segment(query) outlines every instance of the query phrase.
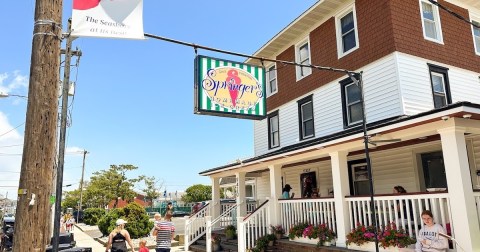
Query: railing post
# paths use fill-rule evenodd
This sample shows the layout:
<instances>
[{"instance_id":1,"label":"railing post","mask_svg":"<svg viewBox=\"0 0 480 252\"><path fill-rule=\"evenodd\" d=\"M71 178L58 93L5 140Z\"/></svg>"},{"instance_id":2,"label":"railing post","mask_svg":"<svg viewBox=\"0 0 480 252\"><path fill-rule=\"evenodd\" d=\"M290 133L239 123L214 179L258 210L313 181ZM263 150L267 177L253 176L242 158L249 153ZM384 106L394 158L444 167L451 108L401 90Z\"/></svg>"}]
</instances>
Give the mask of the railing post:
<instances>
[{"instance_id":1,"label":"railing post","mask_svg":"<svg viewBox=\"0 0 480 252\"><path fill-rule=\"evenodd\" d=\"M211 238L212 224L212 216L207 216L205 217L206 221L206 251L208 252L212 252L212 242Z\"/></svg>"},{"instance_id":2,"label":"railing post","mask_svg":"<svg viewBox=\"0 0 480 252\"><path fill-rule=\"evenodd\" d=\"M185 223L184 240L184 251L188 251L189 250L190 236L190 225L191 223L190 218L189 216L185 216Z\"/></svg>"},{"instance_id":3,"label":"railing post","mask_svg":"<svg viewBox=\"0 0 480 252\"><path fill-rule=\"evenodd\" d=\"M247 242L246 241L245 222L243 221L244 217L237 216L237 227L238 239L237 237L238 245L238 251L246 251L246 246Z\"/></svg>"}]
</instances>

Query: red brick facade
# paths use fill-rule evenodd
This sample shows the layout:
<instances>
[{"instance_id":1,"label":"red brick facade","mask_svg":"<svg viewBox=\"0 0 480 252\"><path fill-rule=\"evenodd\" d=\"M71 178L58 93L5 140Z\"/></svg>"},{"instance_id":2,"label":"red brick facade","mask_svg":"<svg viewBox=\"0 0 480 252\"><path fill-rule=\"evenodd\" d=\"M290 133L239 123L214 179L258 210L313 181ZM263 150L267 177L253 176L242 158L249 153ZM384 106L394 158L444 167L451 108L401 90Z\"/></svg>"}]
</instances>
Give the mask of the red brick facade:
<instances>
[{"instance_id":1,"label":"red brick facade","mask_svg":"<svg viewBox=\"0 0 480 252\"><path fill-rule=\"evenodd\" d=\"M351 70L356 70L385 56L397 51L470 70L480 72L480 56L475 55L471 27L466 23L461 21L445 11L440 9L440 19L444 41L444 45L433 42L424 39L423 34L419 0L378 0L374 1L368 0L357 0L355 3L358 33L359 48L351 53L339 59L337 53L335 17L332 17L311 32L309 37L310 43L311 62L315 65L326 66ZM295 66L283 66L277 62L278 93L267 99L267 110L271 111L286 103L312 91L336 79L347 75L325 71L313 70L312 74L297 82ZM293 45L276 57L281 60L295 61L295 45ZM469 17L468 10L457 7L443 1L438 2L465 17Z\"/></svg>"}]
</instances>

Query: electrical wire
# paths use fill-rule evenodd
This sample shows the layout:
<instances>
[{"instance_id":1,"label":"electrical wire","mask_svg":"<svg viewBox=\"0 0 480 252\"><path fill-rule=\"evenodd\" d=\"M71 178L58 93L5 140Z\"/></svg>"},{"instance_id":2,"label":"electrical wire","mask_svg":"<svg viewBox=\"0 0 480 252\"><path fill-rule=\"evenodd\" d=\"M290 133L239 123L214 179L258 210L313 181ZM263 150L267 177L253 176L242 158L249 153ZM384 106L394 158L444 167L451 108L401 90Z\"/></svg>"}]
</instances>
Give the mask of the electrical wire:
<instances>
[{"instance_id":1,"label":"electrical wire","mask_svg":"<svg viewBox=\"0 0 480 252\"><path fill-rule=\"evenodd\" d=\"M433 0L429 0L429 2L448 12L448 13L465 22L475 27L480 29L480 25L478 25L473 22L469 20L457 13L444 6Z\"/></svg>"},{"instance_id":2,"label":"electrical wire","mask_svg":"<svg viewBox=\"0 0 480 252\"><path fill-rule=\"evenodd\" d=\"M17 146L23 146L23 144L19 144L15 145L11 145L1 146L0 147L1 148L16 147Z\"/></svg>"},{"instance_id":3,"label":"electrical wire","mask_svg":"<svg viewBox=\"0 0 480 252\"><path fill-rule=\"evenodd\" d=\"M0 134L0 138L1 137L13 131L21 126L25 124L25 122L23 122L23 123L8 131L2 134Z\"/></svg>"}]
</instances>

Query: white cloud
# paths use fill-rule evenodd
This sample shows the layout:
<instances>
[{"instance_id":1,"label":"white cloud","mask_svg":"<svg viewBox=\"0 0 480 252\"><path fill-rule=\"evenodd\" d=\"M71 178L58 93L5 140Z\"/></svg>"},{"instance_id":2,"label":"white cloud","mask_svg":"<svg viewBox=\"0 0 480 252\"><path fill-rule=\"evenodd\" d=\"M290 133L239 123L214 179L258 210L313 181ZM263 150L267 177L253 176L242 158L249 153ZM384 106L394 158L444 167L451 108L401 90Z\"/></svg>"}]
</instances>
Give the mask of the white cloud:
<instances>
[{"instance_id":1,"label":"white cloud","mask_svg":"<svg viewBox=\"0 0 480 252\"><path fill-rule=\"evenodd\" d=\"M14 71L11 77L10 74L6 73L0 73L0 92L11 94L15 93L17 95L26 95L26 91L28 87L28 84L29 80L27 75L22 75L21 76L20 71Z\"/></svg>"},{"instance_id":2,"label":"white cloud","mask_svg":"<svg viewBox=\"0 0 480 252\"><path fill-rule=\"evenodd\" d=\"M1 162L0 171L0 183L1 185L0 190L4 195L4 192L8 192L9 198L13 198L17 190L21 167L21 162L22 158L21 154L23 151L23 136L19 133L18 129L16 129L10 124L6 115L0 111L0 158Z\"/></svg>"}]
</instances>

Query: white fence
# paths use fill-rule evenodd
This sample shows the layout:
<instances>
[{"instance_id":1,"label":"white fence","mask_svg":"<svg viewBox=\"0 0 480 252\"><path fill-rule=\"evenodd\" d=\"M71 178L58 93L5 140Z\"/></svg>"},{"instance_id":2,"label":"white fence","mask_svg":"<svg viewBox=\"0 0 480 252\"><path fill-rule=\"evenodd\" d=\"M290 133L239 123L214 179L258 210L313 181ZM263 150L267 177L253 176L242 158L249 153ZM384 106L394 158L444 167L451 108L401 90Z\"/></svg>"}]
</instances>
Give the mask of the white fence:
<instances>
[{"instance_id":1,"label":"white fence","mask_svg":"<svg viewBox=\"0 0 480 252\"><path fill-rule=\"evenodd\" d=\"M194 242L204 235L206 231L206 217L211 215L210 206L209 202L196 213L194 215L185 217L185 243L184 247L185 251L188 251L189 246Z\"/></svg>"},{"instance_id":2,"label":"white fence","mask_svg":"<svg viewBox=\"0 0 480 252\"><path fill-rule=\"evenodd\" d=\"M239 251L245 251L254 248L258 239L259 238L268 234L271 224L270 220L269 201L267 200L253 212L242 220L238 220L238 239Z\"/></svg>"}]
</instances>

